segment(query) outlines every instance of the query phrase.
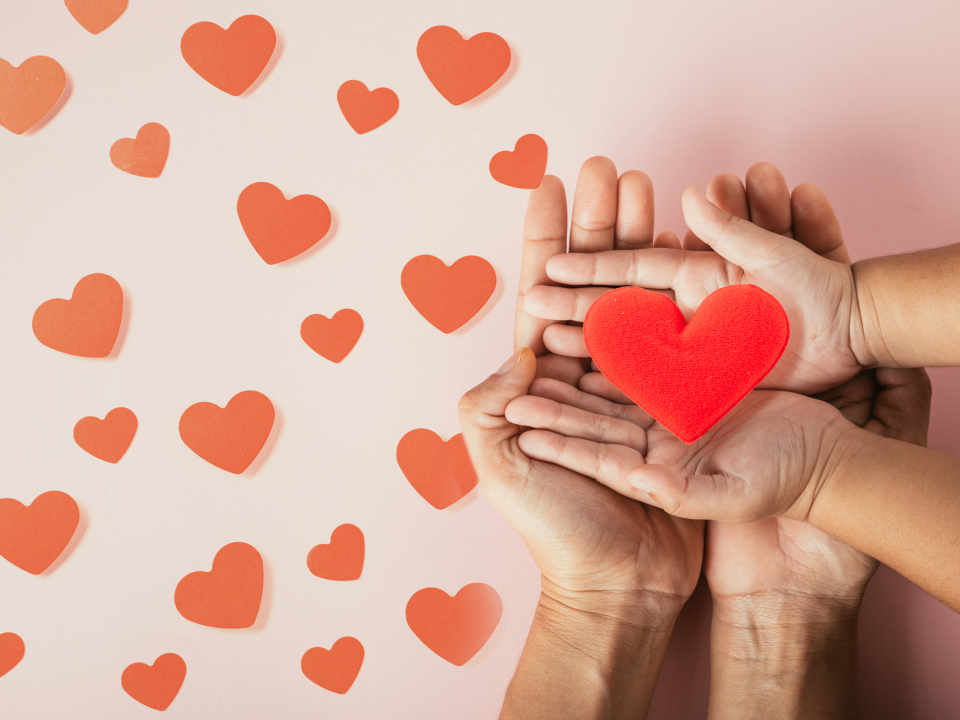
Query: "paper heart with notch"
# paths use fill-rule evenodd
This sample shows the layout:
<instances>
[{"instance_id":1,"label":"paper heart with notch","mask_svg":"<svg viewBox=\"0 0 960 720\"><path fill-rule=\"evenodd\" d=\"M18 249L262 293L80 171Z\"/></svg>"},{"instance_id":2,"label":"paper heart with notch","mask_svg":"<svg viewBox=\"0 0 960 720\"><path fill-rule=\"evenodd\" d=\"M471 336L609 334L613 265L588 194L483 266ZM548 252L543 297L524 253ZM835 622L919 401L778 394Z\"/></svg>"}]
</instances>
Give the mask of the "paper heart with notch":
<instances>
[{"instance_id":1,"label":"paper heart with notch","mask_svg":"<svg viewBox=\"0 0 960 720\"><path fill-rule=\"evenodd\" d=\"M419 591L409 599L406 609L406 616L409 627L428 648L445 660L456 666L463 666L485 645L496 628L502 615L502 600L495 589L483 583L473 583L463 587L456 595L452 596L437 588L426 588Z\"/></svg>"},{"instance_id":2,"label":"paper heart with notch","mask_svg":"<svg viewBox=\"0 0 960 720\"><path fill-rule=\"evenodd\" d=\"M20 66L15 67L0 58L0 125L15 134L21 135L42 120L59 100L66 86L66 75L61 65L54 59L44 56L34 56L22 62Z\"/></svg>"},{"instance_id":3,"label":"paper heart with notch","mask_svg":"<svg viewBox=\"0 0 960 720\"><path fill-rule=\"evenodd\" d=\"M118 282L112 276L97 273L86 276L77 283L69 300L58 298L49 300L40 305L35 312L32 321L33 333L42 344L63 353L82 357L103 358L111 354L120 331L123 312L123 292Z\"/></svg>"},{"instance_id":4,"label":"paper heart with notch","mask_svg":"<svg viewBox=\"0 0 960 720\"><path fill-rule=\"evenodd\" d=\"M181 39L181 54L189 66L207 82L230 95L239 96L253 84L265 69L273 54L276 46L276 34L271 24L261 16L247 15L235 20L226 30L211 22L199 22L187 28Z\"/></svg>"},{"instance_id":5,"label":"paper heart with notch","mask_svg":"<svg viewBox=\"0 0 960 720\"><path fill-rule=\"evenodd\" d=\"M152 665L139 662L130 665L122 672L121 685L125 692L136 701L155 710L162 711L166 710L176 697L182 686L187 670L184 660L176 653L167 653L158 657Z\"/></svg>"},{"instance_id":6,"label":"paper heart with notch","mask_svg":"<svg viewBox=\"0 0 960 720\"><path fill-rule=\"evenodd\" d=\"M224 546L215 555L211 570L194 572L183 577L176 587L174 598L177 610L187 620L205 626L229 629L250 628L256 621L262 598L264 573L262 557L253 546L242 542L236 542Z\"/></svg>"},{"instance_id":7,"label":"paper heart with notch","mask_svg":"<svg viewBox=\"0 0 960 720\"><path fill-rule=\"evenodd\" d=\"M351 637L343 637L336 641L329 650L319 647L308 649L302 657L301 666L303 674L310 680L322 688L338 694L345 694L356 680L364 660L364 648L359 641Z\"/></svg>"},{"instance_id":8,"label":"paper heart with notch","mask_svg":"<svg viewBox=\"0 0 960 720\"><path fill-rule=\"evenodd\" d=\"M424 32L418 41L417 50L418 59L427 77L444 98L453 105L460 105L480 95L497 82L509 68L511 60L510 47L502 37L490 32L479 33L465 40L457 30L447 26L435 26Z\"/></svg>"},{"instance_id":9,"label":"paper heart with notch","mask_svg":"<svg viewBox=\"0 0 960 720\"><path fill-rule=\"evenodd\" d=\"M79 508L71 495L58 491L49 491L40 495L28 506L12 498L0 499L0 555L14 565L34 575L40 575L62 554L71 540L79 524L80 516Z\"/></svg>"},{"instance_id":10,"label":"paper heart with notch","mask_svg":"<svg viewBox=\"0 0 960 720\"><path fill-rule=\"evenodd\" d=\"M478 478L469 456L462 433L454 436L445 442L433 431L421 428L406 433L398 443L396 454L398 465L411 486L429 503L437 509L445 509L467 495L478 483Z\"/></svg>"}]
</instances>

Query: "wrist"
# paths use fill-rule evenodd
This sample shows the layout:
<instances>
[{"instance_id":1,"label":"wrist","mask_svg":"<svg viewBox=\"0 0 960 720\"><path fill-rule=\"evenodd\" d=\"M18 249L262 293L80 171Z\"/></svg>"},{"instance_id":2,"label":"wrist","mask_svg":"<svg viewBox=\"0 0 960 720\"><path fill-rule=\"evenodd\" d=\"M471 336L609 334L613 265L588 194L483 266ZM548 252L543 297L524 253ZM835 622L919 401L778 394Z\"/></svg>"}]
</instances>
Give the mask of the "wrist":
<instances>
[{"instance_id":1,"label":"wrist","mask_svg":"<svg viewBox=\"0 0 960 720\"><path fill-rule=\"evenodd\" d=\"M850 323L850 348L861 367L874 367L878 366L897 367L896 362L891 358L884 339L881 314L878 310L875 289L875 279L874 264L869 260L855 262L850 268L853 285L853 298Z\"/></svg>"}]
</instances>

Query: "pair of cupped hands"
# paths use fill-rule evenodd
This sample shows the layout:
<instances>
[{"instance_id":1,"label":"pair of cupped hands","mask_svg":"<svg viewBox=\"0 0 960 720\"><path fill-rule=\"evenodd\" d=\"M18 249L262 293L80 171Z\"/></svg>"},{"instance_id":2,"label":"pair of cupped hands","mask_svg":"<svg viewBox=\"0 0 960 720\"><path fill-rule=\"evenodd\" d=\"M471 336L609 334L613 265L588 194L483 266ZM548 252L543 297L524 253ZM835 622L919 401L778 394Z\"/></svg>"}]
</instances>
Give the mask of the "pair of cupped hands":
<instances>
[{"instance_id":1,"label":"pair of cupped hands","mask_svg":"<svg viewBox=\"0 0 960 720\"><path fill-rule=\"evenodd\" d=\"M924 370L872 369L869 348L864 347L849 258L836 216L823 192L808 183L790 191L779 169L765 162L752 166L743 182L731 173L713 177L704 197L696 186L688 187L681 200L689 231L683 241L669 231L655 236L652 181L640 171L619 175L609 158L595 157L583 164L576 188L567 250L567 203L561 181L549 175L530 196L525 223L513 356L499 371L461 398L459 417L484 495L521 535L542 573L542 601L568 610L669 626L693 591L703 568L714 602L714 616L785 608L797 618L856 612L877 562L805 522L816 500L818 487L849 425L924 446L929 418L930 384ZM591 365L580 325L591 302L612 287L637 286L666 293L689 319L707 295L726 285L754 283L780 300L791 321L791 338L783 357L764 381L698 442L685 445L622 394Z\"/></svg>"}]
</instances>

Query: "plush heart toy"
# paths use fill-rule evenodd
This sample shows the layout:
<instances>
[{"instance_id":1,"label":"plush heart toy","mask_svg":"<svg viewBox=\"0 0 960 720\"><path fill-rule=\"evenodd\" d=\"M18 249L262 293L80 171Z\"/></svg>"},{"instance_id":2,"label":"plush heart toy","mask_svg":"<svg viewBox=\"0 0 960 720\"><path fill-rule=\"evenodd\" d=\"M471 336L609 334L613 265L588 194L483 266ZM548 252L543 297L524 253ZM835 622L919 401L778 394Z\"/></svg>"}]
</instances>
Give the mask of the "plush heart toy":
<instances>
[{"instance_id":1,"label":"plush heart toy","mask_svg":"<svg viewBox=\"0 0 960 720\"><path fill-rule=\"evenodd\" d=\"M774 297L752 284L725 287L707 296L688 325L676 304L662 294L631 287L620 288L604 294L592 304L585 317L584 337L588 350L602 373L620 390L688 445L702 436L757 385L777 363L788 343L789 325L785 311Z\"/></svg>"}]
</instances>

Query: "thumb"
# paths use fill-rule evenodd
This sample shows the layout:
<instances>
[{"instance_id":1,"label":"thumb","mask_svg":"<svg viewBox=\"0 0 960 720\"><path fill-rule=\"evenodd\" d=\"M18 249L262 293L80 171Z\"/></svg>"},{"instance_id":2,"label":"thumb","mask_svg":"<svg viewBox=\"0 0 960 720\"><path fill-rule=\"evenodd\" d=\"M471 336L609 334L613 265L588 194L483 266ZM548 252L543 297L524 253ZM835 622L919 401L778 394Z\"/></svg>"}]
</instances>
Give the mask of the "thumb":
<instances>
[{"instance_id":1,"label":"thumb","mask_svg":"<svg viewBox=\"0 0 960 720\"><path fill-rule=\"evenodd\" d=\"M756 272L775 267L785 262L789 268L802 254L811 252L794 240L765 230L748 221L735 216L718 207L703 197L696 185L688 186L682 196L682 207L685 221L692 232L725 259L749 272Z\"/></svg>"},{"instance_id":2,"label":"thumb","mask_svg":"<svg viewBox=\"0 0 960 720\"><path fill-rule=\"evenodd\" d=\"M627 474L626 481L632 491L630 496L645 503L659 507L669 514L682 518L740 523L754 521L770 515L746 494L744 484L726 475L685 475L668 466L651 464L636 467Z\"/></svg>"}]
</instances>

